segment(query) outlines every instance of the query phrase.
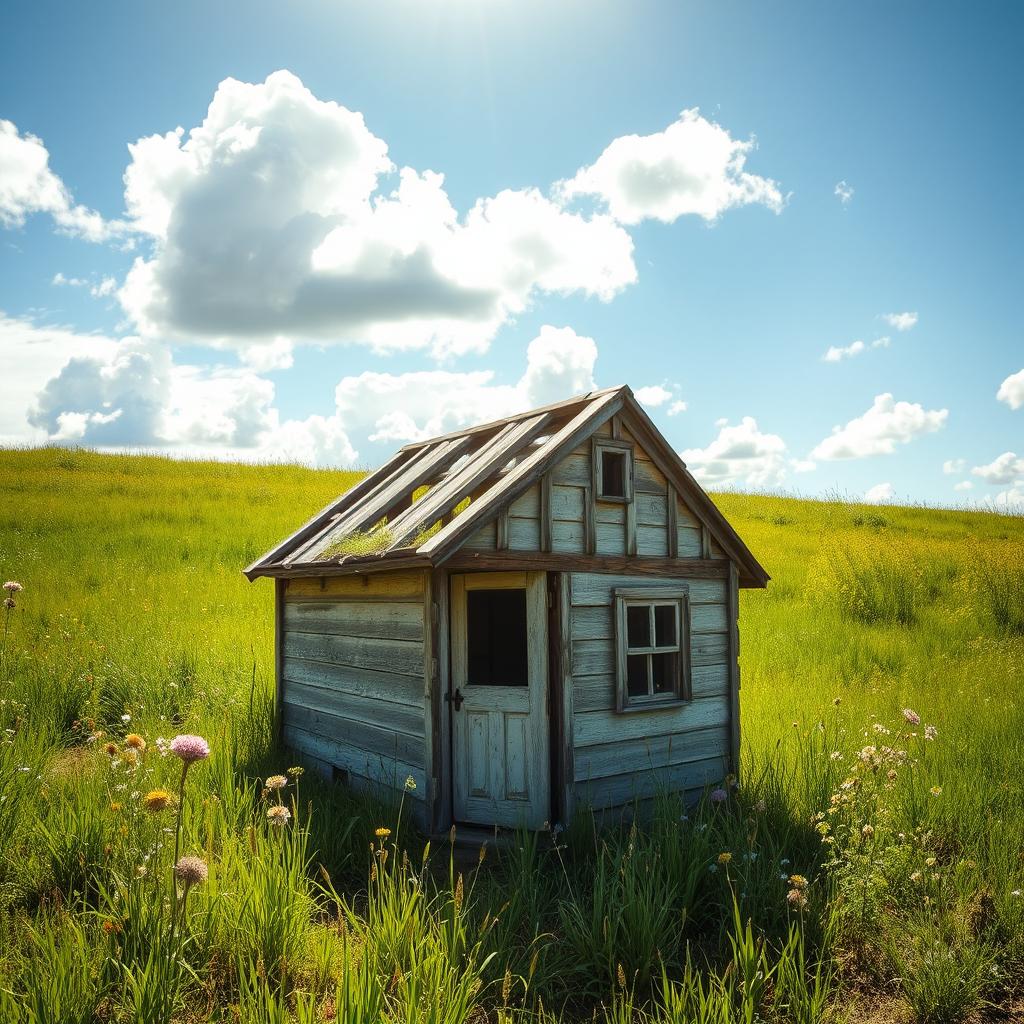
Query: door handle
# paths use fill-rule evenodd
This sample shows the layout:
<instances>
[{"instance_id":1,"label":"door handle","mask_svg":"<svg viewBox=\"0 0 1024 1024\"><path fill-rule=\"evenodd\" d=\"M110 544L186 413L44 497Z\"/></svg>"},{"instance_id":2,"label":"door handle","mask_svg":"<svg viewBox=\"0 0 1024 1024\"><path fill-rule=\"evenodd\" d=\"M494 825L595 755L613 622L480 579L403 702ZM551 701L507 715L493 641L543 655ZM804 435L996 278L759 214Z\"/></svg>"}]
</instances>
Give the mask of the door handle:
<instances>
[{"instance_id":1,"label":"door handle","mask_svg":"<svg viewBox=\"0 0 1024 1024\"><path fill-rule=\"evenodd\" d=\"M461 708L464 698L459 689L457 687L453 694L447 695L447 699L452 703L456 712L458 712Z\"/></svg>"}]
</instances>

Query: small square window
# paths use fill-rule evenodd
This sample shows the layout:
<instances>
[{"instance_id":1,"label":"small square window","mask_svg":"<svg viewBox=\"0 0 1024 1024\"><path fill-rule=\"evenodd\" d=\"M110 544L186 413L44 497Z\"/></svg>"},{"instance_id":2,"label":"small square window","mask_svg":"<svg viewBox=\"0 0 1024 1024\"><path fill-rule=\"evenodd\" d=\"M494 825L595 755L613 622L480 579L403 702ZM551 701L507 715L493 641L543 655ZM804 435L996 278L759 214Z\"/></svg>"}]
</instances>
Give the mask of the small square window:
<instances>
[{"instance_id":1,"label":"small square window","mask_svg":"<svg viewBox=\"0 0 1024 1024\"><path fill-rule=\"evenodd\" d=\"M621 710L670 705L691 699L689 647L689 604L686 589L670 590L665 587L633 590L616 590L614 594L616 631L617 679L617 708Z\"/></svg>"},{"instance_id":2,"label":"small square window","mask_svg":"<svg viewBox=\"0 0 1024 1024\"><path fill-rule=\"evenodd\" d=\"M626 503L633 501L633 452L632 445L626 442L603 437L594 439L593 460L594 492L597 500Z\"/></svg>"}]
</instances>

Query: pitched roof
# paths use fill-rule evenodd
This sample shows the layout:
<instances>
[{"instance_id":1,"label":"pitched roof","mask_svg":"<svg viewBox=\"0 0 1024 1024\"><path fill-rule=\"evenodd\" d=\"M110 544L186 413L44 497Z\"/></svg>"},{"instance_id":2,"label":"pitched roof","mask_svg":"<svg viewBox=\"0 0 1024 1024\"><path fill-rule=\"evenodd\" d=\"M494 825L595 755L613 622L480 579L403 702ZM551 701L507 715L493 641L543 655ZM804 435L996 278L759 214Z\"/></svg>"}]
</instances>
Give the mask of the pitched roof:
<instances>
[{"instance_id":1,"label":"pitched roof","mask_svg":"<svg viewBox=\"0 0 1024 1024\"><path fill-rule=\"evenodd\" d=\"M326 575L339 569L364 571L440 565L475 532L616 414L738 568L741 586L764 586L769 577L643 410L627 386L591 392L569 400L408 445L244 571L249 579L265 576Z\"/></svg>"}]
</instances>

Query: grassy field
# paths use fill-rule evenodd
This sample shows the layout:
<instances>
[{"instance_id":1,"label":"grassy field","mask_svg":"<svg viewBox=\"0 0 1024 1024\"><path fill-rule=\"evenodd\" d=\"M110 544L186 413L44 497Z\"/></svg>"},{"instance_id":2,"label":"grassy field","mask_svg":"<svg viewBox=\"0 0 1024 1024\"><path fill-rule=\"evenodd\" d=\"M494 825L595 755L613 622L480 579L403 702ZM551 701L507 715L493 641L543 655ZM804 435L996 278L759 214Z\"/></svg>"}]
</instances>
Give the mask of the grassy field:
<instances>
[{"instance_id":1,"label":"grassy field","mask_svg":"<svg viewBox=\"0 0 1024 1024\"><path fill-rule=\"evenodd\" d=\"M774 578L768 590L741 596L743 777L724 800L684 809L667 795L643 829L578 816L565 832L522 836L506 850L489 850L482 866L459 867L444 848L426 851L395 805L371 802L293 772L287 754L272 747L272 586L245 582L239 569L354 481L354 474L49 451L0 451L0 578L23 584L4 611L0 694L0 1020L15 1022L417 1022L598 1020L602 1022L913 1021L1007 1020L1024 1013L1024 518L726 494L715 499ZM177 734L201 734L212 750L188 768L166 745ZM172 878L176 855L200 857Z\"/></svg>"}]
</instances>

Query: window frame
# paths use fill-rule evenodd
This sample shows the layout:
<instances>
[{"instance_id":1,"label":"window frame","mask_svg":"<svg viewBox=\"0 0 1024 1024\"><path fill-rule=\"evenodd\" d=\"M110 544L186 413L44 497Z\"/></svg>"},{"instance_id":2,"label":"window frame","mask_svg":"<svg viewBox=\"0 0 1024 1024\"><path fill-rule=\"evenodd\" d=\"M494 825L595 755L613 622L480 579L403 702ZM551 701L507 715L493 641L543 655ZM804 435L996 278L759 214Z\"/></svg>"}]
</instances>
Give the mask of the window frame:
<instances>
[{"instance_id":1,"label":"window frame","mask_svg":"<svg viewBox=\"0 0 1024 1024\"><path fill-rule=\"evenodd\" d=\"M684 584L671 587L617 588L612 591L614 617L615 647L616 710L621 713L654 710L681 706L692 702L691 635L689 590ZM630 648L628 642L627 612L630 607L646 606L650 611L650 646ZM678 654L678 663L675 684L670 692L659 694L653 692L653 656L657 654ZM654 608L667 605L676 608L676 641L674 645L657 645ZM642 696L629 694L627 660L630 655L647 655L648 694Z\"/></svg>"},{"instance_id":2,"label":"window frame","mask_svg":"<svg viewBox=\"0 0 1024 1024\"><path fill-rule=\"evenodd\" d=\"M595 437L593 441L592 462L593 489L595 500L605 502L629 504L634 500L634 447L632 443L611 438ZM603 456L607 451L624 457L623 486L624 495L608 495L603 493Z\"/></svg>"}]
</instances>

